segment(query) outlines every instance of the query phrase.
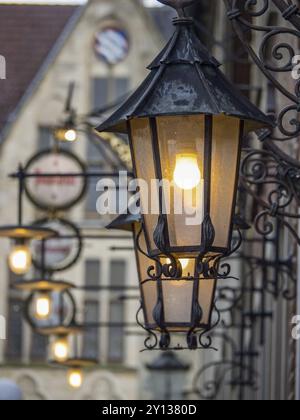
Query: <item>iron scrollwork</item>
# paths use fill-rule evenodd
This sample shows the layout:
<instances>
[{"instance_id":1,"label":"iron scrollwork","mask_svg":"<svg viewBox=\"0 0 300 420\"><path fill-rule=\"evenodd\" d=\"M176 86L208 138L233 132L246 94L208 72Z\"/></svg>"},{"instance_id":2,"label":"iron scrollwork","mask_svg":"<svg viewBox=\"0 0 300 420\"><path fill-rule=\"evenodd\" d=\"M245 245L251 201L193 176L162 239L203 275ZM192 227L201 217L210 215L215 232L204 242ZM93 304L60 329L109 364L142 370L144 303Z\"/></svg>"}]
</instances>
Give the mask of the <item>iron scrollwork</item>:
<instances>
[{"instance_id":1,"label":"iron scrollwork","mask_svg":"<svg viewBox=\"0 0 300 420\"><path fill-rule=\"evenodd\" d=\"M248 55L266 78L272 87L284 100L283 109L269 111L274 112L277 128L273 132L266 130L258 134L263 147L259 150L252 149L247 151L242 168L242 184L256 201L261 208L255 219L254 223L258 233L265 237L273 233L277 219L291 234L300 246L300 239L293 221L299 220L298 207L300 203L300 164L289 152L288 142L292 144L298 140L300 133L300 80L293 82L292 73L294 66L294 57L299 54L298 48L300 37L300 9L294 0L250 0L243 2L236 0L225 0L229 18L232 22L234 30ZM280 21L276 24L268 18L270 10L276 11ZM256 48L252 46L249 34L257 36ZM283 77L287 73L290 77Z\"/></svg>"}]
</instances>

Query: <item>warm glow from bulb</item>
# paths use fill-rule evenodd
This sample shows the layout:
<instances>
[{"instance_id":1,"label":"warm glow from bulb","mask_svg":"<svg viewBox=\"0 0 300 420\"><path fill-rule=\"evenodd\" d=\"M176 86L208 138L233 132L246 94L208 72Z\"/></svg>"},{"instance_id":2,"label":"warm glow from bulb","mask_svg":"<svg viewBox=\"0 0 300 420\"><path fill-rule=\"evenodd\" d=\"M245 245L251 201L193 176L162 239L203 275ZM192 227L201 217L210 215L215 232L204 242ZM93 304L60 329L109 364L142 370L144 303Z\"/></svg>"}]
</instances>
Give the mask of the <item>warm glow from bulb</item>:
<instances>
[{"instance_id":1,"label":"warm glow from bulb","mask_svg":"<svg viewBox=\"0 0 300 420\"><path fill-rule=\"evenodd\" d=\"M43 320L48 319L51 312L51 298L48 294L44 294L38 296L35 303L35 314L36 318Z\"/></svg>"},{"instance_id":2,"label":"warm glow from bulb","mask_svg":"<svg viewBox=\"0 0 300 420\"><path fill-rule=\"evenodd\" d=\"M181 263L182 270L184 270L188 267L190 260L188 259L179 259L180 265ZM169 258L167 259L166 260L166 264L171 264L171 260Z\"/></svg>"},{"instance_id":3,"label":"warm glow from bulb","mask_svg":"<svg viewBox=\"0 0 300 420\"><path fill-rule=\"evenodd\" d=\"M61 339L57 339L53 344L53 355L56 361L63 362L67 360L68 359L69 351L69 347L67 338L59 338Z\"/></svg>"},{"instance_id":4,"label":"warm glow from bulb","mask_svg":"<svg viewBox=\"0 0 300 420\"><path fill-rule=\"evenodd\" d=\"M26 245L18 245L14 246L9 256L9 266L12 272L18 275L23 275L29 272L30 268L31 268L32 262L31 252L28 246Z\"/></svg>"},{"instance_id":5,"label":"warm glow from bulb","mask_svg":"<svg viewBox=\"0 0 300 420\"><path fill-rule=\"evenodd\" d=\"M185 275L184 270L186 270L188 267L190 263L190 259L179 259L179 261L181 265L183 273L183 277ZM174 286L179 287L183 287L181 286L185 285L185 281L179 280L172 280L170 283ZM168 257L165 261L166 264L171 264L171 261Z\"/></svg>"},{"instance_id":6,"label":"warm glow from bulb","mask_svg":"<svg viewBox=\"0 0 300 420\"><path fill-rule=\"evenodd\" d=\"M69 371L68 376L68 383L72 388L76 388L77 389L81 387L83 382L83 375L81 370L77 369L73 369Z\"/></svg>"},{"instance_id":7,"label":"warm glow from bulb","mask_svg":"<svg viewBox=\"0 0 300 420\"><path fill-rule=\"evenodd\" d=\"M65 133L64 137L66 141L70 142L74 142L77 138L77 135L76 130L72 129L68 129Z\"/></svg>"},{"instance_id":8,"label":"warm glow from bulb","mask_svg":"<svg viewBox=\"0 0 300 420\"><path fill-rule=\"evenodd\" d=\"M184 190L189 190L193 189L198 186L201 180L201 173L198 164L196 156L192 155L176 155L176 165L173 176L176 186Z\"/></svg>"},{"instance_id":9,"label":"warm glow from bulb","mask_svg":"<svg viewBox=\"0 0 300 420\"><path fill-rule=\"evenodd\" d=\"M190 260L188 259L179 259L180 262L182 267L182 270L184 270L188 267Z\"/></svg>"}]
</instances>

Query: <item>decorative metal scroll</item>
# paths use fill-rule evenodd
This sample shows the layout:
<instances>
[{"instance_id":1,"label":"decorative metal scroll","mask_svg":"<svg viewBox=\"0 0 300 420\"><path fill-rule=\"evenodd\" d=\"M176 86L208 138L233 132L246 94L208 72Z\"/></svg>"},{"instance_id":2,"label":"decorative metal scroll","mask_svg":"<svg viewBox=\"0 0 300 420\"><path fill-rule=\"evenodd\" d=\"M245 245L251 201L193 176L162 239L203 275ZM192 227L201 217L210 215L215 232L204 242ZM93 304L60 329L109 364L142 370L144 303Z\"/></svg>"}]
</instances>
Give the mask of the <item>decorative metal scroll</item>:
<instances>
[{"instance_id":1,"label":"decorative metal scroll","mask_svg":"<svg viewBox=\"0 0 300 420\"><path fill-rule=\"evenodd\" d=\"M300 25L300 10L296 1L288 0L249 0L245 1L231 0L224 0L228 13L228 18L232 21L234 29L247 53L268 81L270 89L269 95L274 109L269 109L274 115L278 128L272 132L266 130L259 133L259 138L262 143L262 148L257 150L253 149L247 151L242 168L242 185L254 198L261 209L255 220L255 225L259 233L265 236L270 235L274 230L277 219L290 232L300 246L300 240L295 221L299 219L298 208L300 201L300 163L293 154L293 146L298 140L300 133L300 77L295 81L291 75L295 65L294 56L299 55ZM276 98L280 98L283 108L276 112L277 105ZM278 22L274 22L274 16L271 12L277 12ZM255 36L256 42L252 42Z\"/></svg>"},{"instance_id":2,"label":"decorative metal scroll","mask_svg":"<svg viewBox=\"0 0 300 420\"><path fill-rule=\"evenodd\" d=\"M295 299L296 289L296 281L294 273L294 245L285 256L280 246L284 227L277 223L276 232L272 237L267 238L259 235L253 238L253 231L244 234L242 250L230 257L229 261L232 266L235 259L243 262L243 272L239 281L229 281L223 280L219 282L216 298L222 321L211 333L212 340L220 339L222 343L221 356L215 360L203 365L194 377L192 389L188 394L203 399L213 400L218 399L225 387L231 387L232 392L237 394L239 401L244 399L246 389L257 391L259 386L260 376L256 369L256 360L259 356L261 347L264 346L268 324L272 320L273 314L271 302L266 296L270 295L276 299L280 297L290 300Z\"/></svg>"}]
</instances>

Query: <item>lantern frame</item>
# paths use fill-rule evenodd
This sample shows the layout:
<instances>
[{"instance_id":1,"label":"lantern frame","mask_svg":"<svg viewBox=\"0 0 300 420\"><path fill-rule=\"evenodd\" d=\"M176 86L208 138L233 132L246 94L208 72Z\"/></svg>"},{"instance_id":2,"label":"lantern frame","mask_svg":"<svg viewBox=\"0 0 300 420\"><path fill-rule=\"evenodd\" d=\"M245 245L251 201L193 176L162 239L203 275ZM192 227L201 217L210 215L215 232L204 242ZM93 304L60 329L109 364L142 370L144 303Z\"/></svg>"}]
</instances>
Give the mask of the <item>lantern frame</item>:
<instances>
[{"instance_id":1,"label":"lantern frame","mask_svg":"<svg viewBox=\"0 0 300 420\"><path fill-rule=\"evenodd\" d=\"M236 251L240 246L242 237L240 231L237 245L233 240L233 229L239 225L234 218L243 137L244 133L268 127L274 127L274 122L264 114L246 98L230 83L219 69L220 64L202 44L194 28L193 19L185 17L184 8L194 0L167 0L161 2L176 9L179 17L174 20L175 32L168 44L149 66L150 74L141 85L119 109L96 129L99 133L108 132L128 134L135 174L136 178L143 178L150 183L152 177L160 182L157 193L159 208L157 225L151 220L151 229L146 223L146 216L142 214L142 227L139 233L135 233L136 250L154 262L147 270L148 278L143 282L156 281L158 288L158 301L154 311L154 320L161 335L160 348L167 349L170 345L170 336L167 325L164 321L163 296L160 292L162 281L184 280L180 258L195 258L195 272L187 280L194 281L194 285L202 279L213 279L228 278L230 273L230 265L221 261ZM163 173L161 143L173 139L170 132L165 140L158 128L159 118L203 117L204 124L202 157L204 178L204 208L203 221L200 225L201 233L200 243L187 243L183 246L172 246L169 235L168 216L163 212L164 188L161 182L164 178ZM225 130L219 117L233 119L238 123L231 147L238 154L235 164L234 183L230 185L230 195L228 203L229 217L225 229L227 245L223 247L215 246L216 231L212 221L211 206L213 144L218 141L220 134L214 133L214 123L221 124L216 128ZM201 329L201 310L198 300L198 289L194 286L191 313L191 324L186 325L188 349L198 348L196 333ZM209 325L200 333L199 342L201 348L211 348L211 339L202 340L203 336L215 326ZM157 337L150 324L142 327L155 338L155 343L151 345L148 338L145 342L146 347L155 348L158 343ZM200 131L192 125L192 140L198 145ZM151 165L143 171L143 164L147 165L147 161L138 161L146 154L150 154ZM147 251L142 250L140 240L144 231ZM146 120L147 125L134 126L134 121ZM142 294L141 310L145 311L145 300ZM171 153L168 149L165 158L171 160ZM171 260L165 264L160 260L165 257ZM146 153L143 141L150 147ZM216 206L221 217L220 202ZM188 149L187 139L183 141ZM174 240L175 245L179 245L178 240ZM193 146L198 154L197 147ZM138 172L137 162L140 166Z\"/></svg>"},{"instance_id":2,"label":"lantern frame","mask_svg":"<svg viewBox=\"0 0 300 420\"><path fill-rule=\"evenodd\" d=\"M61 280L54 280L44 279L40 278L42 279L24 280L20 281L16 281L13 286L16 289L24 291L33 293L38 292L64 292L75 287L72 283Z\"/></svg>"},{"instance_id":3,"label":"lantern frame","mask_svg":"<svg viewBox=\"0 0 300 420\"><path fill-rule=\"evenodd\" d=\"M50 239L55 237L59 234L52 229L48 228L38 227L33 225L29 226L23 225L16 225L0 226L0 238L6 238L11 239L17 241L26 241L35 239L40 241Z\"/></svg>"}]
</instances>

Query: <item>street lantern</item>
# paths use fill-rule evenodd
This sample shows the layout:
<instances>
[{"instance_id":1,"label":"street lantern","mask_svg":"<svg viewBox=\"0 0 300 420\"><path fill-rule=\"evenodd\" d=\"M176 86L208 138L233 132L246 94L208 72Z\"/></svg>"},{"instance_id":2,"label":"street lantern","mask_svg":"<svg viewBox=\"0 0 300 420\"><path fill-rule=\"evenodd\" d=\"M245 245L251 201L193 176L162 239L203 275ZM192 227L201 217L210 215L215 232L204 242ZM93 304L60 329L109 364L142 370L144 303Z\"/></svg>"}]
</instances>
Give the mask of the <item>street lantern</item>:
<instances>
[{"instance_id":1,"label":"street lantern","mask_svg":"<svg viewBox=\"0 0 300 420\"><path fill-rule=\"evenodd\" d=\"M32 258L31 254L30 249L25 243L19 243L12 247L11 251L8 258L8 262L10 270L17 275L23 275L29 272L31 268L32 264Z\"/></svg>"},{"instance_id":2,"label":"street lantern","mask_svg":"<svg viewBox=\"0 0 300 420\"><path fill-rule=\"evenodd\" d=\"M69 355L69 345L68 336L58 336L52 343L52 355L55 361L60 362L64 362L68 359Z\"/></svg>"},{"instance_id":3,"label":"street lantern","mask_svg":"<svg viewBox=\"0 0 300 420\"><path fill-rule=\"evenodd\" d=\"M47 327L45 328L35 329L36 333L50 338L51 342L50 348L50 352L51 362L56 363L65 363L71 357L72 353L72 344L78 335L83 332L82 328L76 325L70 325L68 326Z\"/></svg>"},{"instance_id":4,"label":"street lantern","mask_svg":"<svg viewBox=\"0 0 300 420\"><path fill-rule=\"evenodd\" d=\"M99 364L98 360L78 357L69 358L63 361L56 360L51 362L52 365L60 368L67 369L67 382L70 388L77 390L81 388L84 382L84 373L86 370L90 370L94 369Z\"/></svg>"},{"instance_id":5,"label":"street lantern","mask_svg":"<svg viewBox=\"0 0 300 420\"><path fill-rule=\"evenodd\" d=\"M29 245L30 241L34 240L43 241L54 237L58 235L58 233L52 229L44 227L32 226L25 225L23 222L23 204L22 200L24 188L25 172L21 164L17 173L12 176L17 177L19 183L18 204L18 224L5 226L0 226L0 238L6 238L11 239L14 243L8 258L8 264L11 271L17 275L22 275L26 274L30 271L32 263L32 257Z\"/></svg>"},{"instance_id":6,"label":"street lantern","mask_svg":"<svg viewBox=\"0 0 300 420\"><path fill-rule=\"evenodd\" d=\"M173 255L181 259L195 258L207 255L226 255L230 250L243 135L253 130L272 125L272 121L244 97L225 77L219 68L219 64L201 43L194 29L193 19L184 17L183 9L187 3L183 0L162 2L176 7L180 17L174 20L175 32L171 40L149 67L151 73L132 96L107 120L97 128L98 132L128 133L136 179L145 180L149 187L154 179L160 182L156 188L151 190L151 200L155 203L158 210L156 215L148 209L148 191L141 190L141 208L147 248L149 256ZM176 207L186 196L190 196L184 212L178 213ZM187 213L192 209L196 213L192 222L187 222Z\"/></svg>"},{"instance_id":7,"label":"street lantern","mask_svg":"<svg viewBox=\"0 0 300 420\"><path fill-rule=\"evenodd\" d=\"M0 227L0 238L8 238L14 241L14 245L12 247L8 257L8 263L10 270L14 273L19 276L26 274L30 271L32 264L32 258L31 251L29 246L29 242L34 239L42 241L48 239L52 237L57 236L57 232L51 229L45 228L37 228L33 226L25 226L20 224L15 226L8 226Z\"/></svg>"},{"instance_id":8,"label":"street lantern","mask_svg":"<svg viewBox=\"0 0 300 420\"><path fill-rule=\"evenodd\" d=\"M39 321L48 320L53 314L53 294L63 294L68 291L72 289L74 285L68 282L60 280L55 280L47 279L46 276L39 279L18 281L12 286L16 289L31 293L27 302L27 311L30 311L30 307L33 302L33 307L32 319ZM29 312L27 315L27 319L29 319ZM59 301L63 301L62 297ZM61 309L62 313L65 310Z\"/></svg>"},{"instance_id":9,"label":"street lantern","mask_svg":"<svg viewBox=\"0 0 300 420\"><path fill-rule=\"evenodd\" d=\"M75 125L71 122L66 122L63 126L55 128L54 131L54 137L57 141L62 142L67 142L71 143L76 141L78 137L78 132Z\"/></svg>"}]
</instances>

